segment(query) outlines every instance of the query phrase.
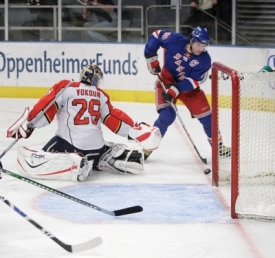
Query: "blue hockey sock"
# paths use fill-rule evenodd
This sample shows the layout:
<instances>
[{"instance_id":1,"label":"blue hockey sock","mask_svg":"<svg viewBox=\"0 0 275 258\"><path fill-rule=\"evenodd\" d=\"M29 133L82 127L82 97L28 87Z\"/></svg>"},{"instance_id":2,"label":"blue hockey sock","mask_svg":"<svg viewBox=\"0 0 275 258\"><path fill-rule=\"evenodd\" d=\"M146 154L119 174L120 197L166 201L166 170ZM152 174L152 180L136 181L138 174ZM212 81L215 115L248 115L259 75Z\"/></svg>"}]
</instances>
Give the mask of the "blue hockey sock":
<instances>
[{"instance_id":1,"label":"blue hockey sock","mask_svg":"<svg viewBox=\"0 0 275 258\"><path fill-rule=\"evenodd\" d=\"M157 120L155 121L154 126L157 126L160 130L162 136L164 136L168 128L174 121L176 117L175 111L174 111L172 107L165 107L159 111L159 116Z\"/></svg>"}]
</instances>

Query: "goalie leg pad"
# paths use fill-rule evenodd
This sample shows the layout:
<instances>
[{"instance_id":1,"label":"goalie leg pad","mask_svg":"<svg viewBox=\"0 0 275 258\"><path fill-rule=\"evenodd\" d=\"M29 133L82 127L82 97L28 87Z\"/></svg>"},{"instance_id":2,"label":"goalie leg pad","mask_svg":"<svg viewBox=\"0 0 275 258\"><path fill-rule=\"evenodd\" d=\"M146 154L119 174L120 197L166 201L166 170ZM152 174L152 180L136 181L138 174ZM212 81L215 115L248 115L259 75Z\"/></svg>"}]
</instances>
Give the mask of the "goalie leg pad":
<instances>
[{"instance_id":1,"label":"goalie leg pad","mask_svg":"<svg viewBox=\"0 0 275 258\"><path fill-rule=\"evenodd\" d=\"M35 150L31 150L25 147L18 147L17 160L17 166L18 170L24 173L33 178L44 179L62 180L77 181L84 181L88 177L93 161L88 161L76 153L53 153Z\"/></svg>"},{"instance_id":2,"label":"goalie leg pad","mask_svg":"<svg viewBox=\"0 0 275 258\"><path fill-rule=\"evenodd\" d=\"M108 143L105 145L109 147L109 148L101 157L98 165L98 169L121 174L141 174L143 170L144 160L144 156L142 151L138 149L129 149L126 145L120 144L112 144Z\"/></svg>"}]
</instances>

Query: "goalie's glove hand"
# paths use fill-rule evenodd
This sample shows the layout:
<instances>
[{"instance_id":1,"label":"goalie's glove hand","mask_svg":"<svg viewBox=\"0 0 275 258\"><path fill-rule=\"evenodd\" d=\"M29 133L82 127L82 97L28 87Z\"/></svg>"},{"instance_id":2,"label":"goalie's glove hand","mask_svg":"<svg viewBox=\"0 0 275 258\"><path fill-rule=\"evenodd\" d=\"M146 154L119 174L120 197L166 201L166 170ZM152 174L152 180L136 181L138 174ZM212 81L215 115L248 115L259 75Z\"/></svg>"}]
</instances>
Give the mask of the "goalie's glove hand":
<instances>
[{"instance_id":1,"label":"goalie's glove hand","mask_svg":"<svg viewBox=\"0 0 275 258\"><path fill-rule=\"evenodd\" d=\"M141 147L147 150L154 150L158 148L160 144L162 137L159 128L155 126L152 127L145 123L136 124L138 123L136 123L134 127L130 128L128 138L135 140Z\"/></svg>"},{"instance_id":2,"label":"goalie's glove hand","mask_svg":"<svg viewBox=\"0 0 275 258\"><path fill-rule=\"evenodd\" d=\"M151 74L156 75L161 72L160 63L159 65L158 56L156 55L153 56L148 58L146 58L147 66L148 69Z\"/></svg>"},{"instance_id":3,"label":"goalie's glove hand","mask_svg":"<svg viewBox=\"0 0 275 258\"><path fill-rule=\"evenodd\" d=\"M30 137L30 136L34 130L34 129L30 123L26 123L28 124L23 124L18 128L17 132L16 132L10 137L17 139L26 138L26 139Z\"/></svg>"},{"instance_id":4,"label":"goalie's glove hand","mask_svg":"<svg viewBox=\"0 0 275 258\"><path fill-rule=\"evenodd\" d=\"M172 84L168 86L167 85L167 90L162 92L162 97L165 102L170 103L178 96L179 92L179 91L176 84Z\"/></svg>"}]
</instances>

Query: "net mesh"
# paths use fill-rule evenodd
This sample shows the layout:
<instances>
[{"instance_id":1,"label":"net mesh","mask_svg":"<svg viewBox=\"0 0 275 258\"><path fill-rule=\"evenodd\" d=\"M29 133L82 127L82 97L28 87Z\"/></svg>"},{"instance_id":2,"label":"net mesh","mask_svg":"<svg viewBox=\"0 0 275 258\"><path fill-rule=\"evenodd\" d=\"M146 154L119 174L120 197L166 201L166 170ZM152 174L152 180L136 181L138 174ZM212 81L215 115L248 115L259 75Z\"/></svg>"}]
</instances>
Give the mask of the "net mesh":
<instances>
[{"instance_id":1,"label":"net mesh","mask_svg":"<svg viewBox=\"0 0 275 258\"><path fill-rule=\"evenodd\" d=\"M275 72L259 72L262 66L254 66L234 64L227 64L227 66L238 72L240 80L239 97L238 101L239 105L238 111L239 131L238 135L232 135L232 89L233 85L230 76L219 71L218 76L218 124L223 140L223 144L230 147L232 137L238 137L239 152L238 161L238 192L239 192L235 208L236 214L275 217ZM230 184L231 176L231 158L218 157L218 164L219 185ZM233 151L232 155L235 155Z\"/></svg>"}]
</instances>

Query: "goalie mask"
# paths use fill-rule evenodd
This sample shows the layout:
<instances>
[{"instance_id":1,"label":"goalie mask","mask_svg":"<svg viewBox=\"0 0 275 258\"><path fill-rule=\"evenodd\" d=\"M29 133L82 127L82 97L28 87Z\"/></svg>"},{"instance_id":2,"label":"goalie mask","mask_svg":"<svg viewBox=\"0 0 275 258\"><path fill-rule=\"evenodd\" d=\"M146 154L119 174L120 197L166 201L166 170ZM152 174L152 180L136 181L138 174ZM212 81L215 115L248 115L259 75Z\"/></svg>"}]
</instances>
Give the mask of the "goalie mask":
<instances>
[{"instance_id":1,"label":"goalie mask","mask_svg":"<svg viewBox=\"0 0 275 258\"><path fill-rule=\"evenodd\" d=\"M99 66L95 65L88 65L81 71L80 75L80 79L79 80L83 83L87 85L95 86L99 86L103 80L103 74Z\"/></svg>"}]
</instances>

